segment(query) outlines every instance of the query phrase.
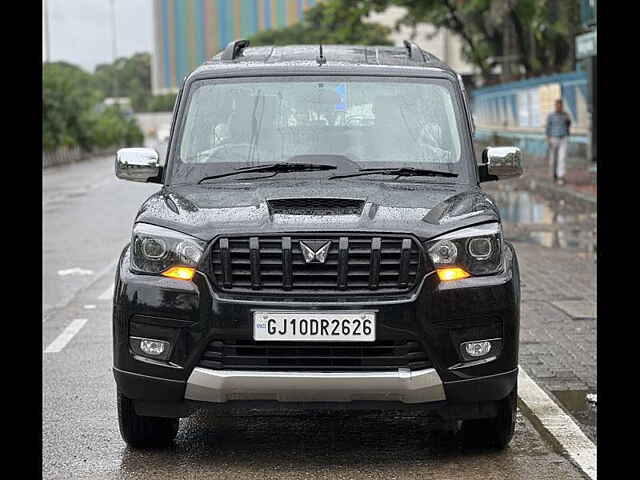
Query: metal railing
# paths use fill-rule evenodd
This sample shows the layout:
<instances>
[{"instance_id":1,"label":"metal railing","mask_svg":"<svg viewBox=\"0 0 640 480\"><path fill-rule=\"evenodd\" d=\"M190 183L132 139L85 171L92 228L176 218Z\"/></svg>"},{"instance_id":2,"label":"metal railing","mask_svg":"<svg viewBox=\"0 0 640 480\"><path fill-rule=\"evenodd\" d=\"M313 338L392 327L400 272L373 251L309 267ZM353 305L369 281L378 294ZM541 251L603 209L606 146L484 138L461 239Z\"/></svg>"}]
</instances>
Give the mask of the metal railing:
<instances>
[{"instance_id":1,"label":"metal railing","mask_svg":"<svg viewBox=\"0 0 640 480\"><path fill-rule=\"evenodd\" d=\"M114 155L117 148L116 146L89 152L84 151L79 147L74 147L70 148L66 147L62 147L52 152L43 151L42 157L43 161L42 168L45 169L51 167L80 161L97 156Z\"/></svg>"}]
</instances>

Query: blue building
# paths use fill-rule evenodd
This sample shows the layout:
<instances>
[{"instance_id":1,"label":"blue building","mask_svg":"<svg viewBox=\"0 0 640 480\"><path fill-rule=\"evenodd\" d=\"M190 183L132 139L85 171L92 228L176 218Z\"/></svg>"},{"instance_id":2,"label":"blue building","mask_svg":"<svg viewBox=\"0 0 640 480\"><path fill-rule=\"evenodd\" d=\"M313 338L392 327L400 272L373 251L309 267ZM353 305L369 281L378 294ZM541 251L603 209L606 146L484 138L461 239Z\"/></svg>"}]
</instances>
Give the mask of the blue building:
<instances>
[{"instance_id":1,"label":"blue building","mask_svg":"<svg viewBox=\"0 0 640 480\"><path fill-rule=\"evenodd\" d=\"M482 141L496 135L523 149L527 153L538 155L545 155L547 147L544 129L547 115L553 111L555 99L563 98L565 109L572 119L571 136L569 142L569 154L586 148L590 126L590 117L588 99L587 73L579 71L542 77L477 89L472 92L472 108L477 130L476 138Z\"/></svg>"},{"instance_id":2,"label":"blue building","mask_svg":"<svg viewBox=\"0 0 640 480\"><path fill-rule=\"evenodd\" d=\"M154 46L152 72L153 94L162 94L176 91L182 79L196 67L220 51L231 41L238 38L246 38L260 31L284 27L297 23L303 18L304 11L316 4L316 0L153 0Z\"/></svg>"}]
</instances>

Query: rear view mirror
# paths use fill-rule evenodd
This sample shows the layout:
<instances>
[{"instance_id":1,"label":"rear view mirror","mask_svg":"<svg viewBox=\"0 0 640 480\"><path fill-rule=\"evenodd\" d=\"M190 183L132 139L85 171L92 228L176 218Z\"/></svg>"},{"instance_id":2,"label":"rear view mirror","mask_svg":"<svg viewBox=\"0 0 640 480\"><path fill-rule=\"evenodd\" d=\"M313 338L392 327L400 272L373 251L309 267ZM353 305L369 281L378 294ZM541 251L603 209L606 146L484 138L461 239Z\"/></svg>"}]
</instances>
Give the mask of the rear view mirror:
<instances>
[{"instance_id":1,"label":"rear view mirror","mask_svg":"<svg viewBox=\"0 0 640 480\"><path fill-rule=\"evenodd\" d=\"M480 182L518 177L523 173L522 163L522 154L520 149L516 147L486 147L482 154L482 161L479 166L480 178Z\"/></svg>"},{"instance_id":2,"label":"rear view mirror","mask_svg":"<svg viewBox=\"0 0 640 480\"><path fill-rule=\"evenodd\" d=\"M115 163L115 171L117 178L130 181L150 183L160 183L162 169L159 160L159 156L156 150L149 148L124 148L117 151Z\"/></svg>"}]
</instances>

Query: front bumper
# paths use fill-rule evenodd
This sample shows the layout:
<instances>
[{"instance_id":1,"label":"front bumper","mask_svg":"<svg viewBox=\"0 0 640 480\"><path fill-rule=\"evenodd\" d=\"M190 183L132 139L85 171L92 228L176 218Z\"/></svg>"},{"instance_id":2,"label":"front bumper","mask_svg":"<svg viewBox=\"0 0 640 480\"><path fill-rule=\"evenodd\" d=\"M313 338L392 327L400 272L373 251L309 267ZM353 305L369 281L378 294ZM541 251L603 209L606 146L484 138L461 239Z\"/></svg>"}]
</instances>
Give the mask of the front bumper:
<instances>
[{"instance_id":1,"label":"front bumper","mask_svg":"<svg viewBox=\"0 0 640 480\"><path fill-rule=\"evenodd\" d=\"M445 395L441 379L434 368L417 371L395 372L339 372L334 373L322 372L268 372L246 371L218 371L202 368L194 368L186 384L185 399L220 403L230 400L274 400L282 402L303 401L307 402L398 401L405 403L419 403L445 400Z\"/></svg>"},{"instance_id":2,"label":"front bumper","mask_svg":"<svg viewBox=\"0 0 640 480\"><path fill-rule=\"evenodd\" d=\"M318 384L309 385L308 396L302 395L294 388L300 376L295 374L290 375L286 382L287 393L276 391L272 383L262 390L256 389L256 376L250 372L240 372L241 381L236 373L228 372L224 376L217 372L200 372L196 368L192 374L193 383L154 377L113 369L119 390L126 396L134 400L136 411L141 415L164 417L186 417L201 407L214 408L221 413L232 411L237 408L278 410L307 409L358 410L400 410L408 408L425 412L433 412L441 418L460 419L491 417L495 415L496 400L506 397L513 389L517 380L517 369L500 374L440 384L432 373L404 380L393 379L393 375L370 375L368 380L350 378L348 383L339 385L351 393L335 391L327 395L319 392ZM320 385L337 385L336 379L325 378ZM262 377L262 381L270 383L275 375L271 374ZM390 384L395 393L386 390L382 396L381 388L388 388ZM354 394L353 384L363 388ZM405 400L419 400L410 404Z\"/></svg>"},{"instance_id":3,"label":"front bumper","mask_svg":"<svg viewBox=\"0 0 640 480\"><path fill-rule=\"evenodd\" d=\"M373 295L369 298L311 302L307 299L298 298L285 302L228 298L217 295L204 275L197 274L193 282L133 274L129 271L128 248L124 251L119 265L114 300L114 372L119 390L128 397L141 402L179 403L184 402L232 403L257 400L281 402L386 402L396 404L455 404L497 401L508 395L516 384L517 372L519 324L519 278L515 253L510 247L505 256L505 267L502 273L488 277L477 277L441 284L434 275L427 276L416 290L405 297L389 299ZM279 309L340 310L376 310L378 337L391 339L407 337L420 343L434 368L414 371L339 373L211 370L197 366L209 342L215 339L252 339L252 312L256 309L272 309L275 304ZM494 360L483 364L464 363L459 351L460 341L502 337L502 350ZM170 362L155 362L133 356L129 346L129 336L166 339L173 344Z\"/></svg>"}]
</instances>

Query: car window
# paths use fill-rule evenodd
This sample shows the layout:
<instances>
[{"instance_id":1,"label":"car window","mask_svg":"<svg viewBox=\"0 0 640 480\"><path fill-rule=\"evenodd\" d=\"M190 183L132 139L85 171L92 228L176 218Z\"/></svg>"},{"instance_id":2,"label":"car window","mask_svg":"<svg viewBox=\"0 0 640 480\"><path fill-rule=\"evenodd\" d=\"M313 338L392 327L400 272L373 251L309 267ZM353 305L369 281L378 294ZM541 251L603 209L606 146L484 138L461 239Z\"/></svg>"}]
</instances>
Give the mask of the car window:
<instances>
[{"instance_id":1,"label":"car window","mask_svg":"<svg viewBox=\"0 0 640 480\"><path fill-rule=\"evenodd\" d=\"M333 78L303 77L290 77L248 81L206 80L195 82L191 88L177 150L177 159L183 166L232 164L239 167L283 161L299 155L342 155L363 167L387 167L408 166L420 168L440 167L453 172L461 158L461 142L457 109L447 81L431 79L374 79L362 77Z\"/></svg>"}]
</instances>

